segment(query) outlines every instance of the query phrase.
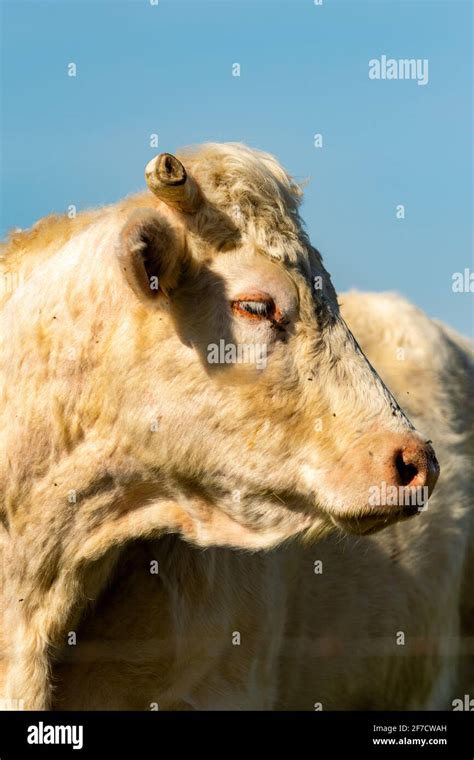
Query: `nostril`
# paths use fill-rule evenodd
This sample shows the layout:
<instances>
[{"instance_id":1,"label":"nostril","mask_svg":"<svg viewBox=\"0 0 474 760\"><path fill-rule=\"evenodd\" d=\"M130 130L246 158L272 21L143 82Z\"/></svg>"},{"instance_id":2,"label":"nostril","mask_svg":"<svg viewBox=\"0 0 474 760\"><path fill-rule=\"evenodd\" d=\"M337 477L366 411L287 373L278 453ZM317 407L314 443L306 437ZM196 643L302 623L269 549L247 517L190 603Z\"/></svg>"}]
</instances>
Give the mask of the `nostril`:
<instances>
[{"instance_id":1,"label":"nostril","mask_svg":"<svg viewBox=\"0 0 474 760\"><path fill-rule=\"evenodd\" d=\"M412 462L405 462L403 457L403 453L399 452L396 457L395 465L398 475L400 481L400 485L405 486L410 485L418 474L419 470Z\"/></svg>"}]
</instances>

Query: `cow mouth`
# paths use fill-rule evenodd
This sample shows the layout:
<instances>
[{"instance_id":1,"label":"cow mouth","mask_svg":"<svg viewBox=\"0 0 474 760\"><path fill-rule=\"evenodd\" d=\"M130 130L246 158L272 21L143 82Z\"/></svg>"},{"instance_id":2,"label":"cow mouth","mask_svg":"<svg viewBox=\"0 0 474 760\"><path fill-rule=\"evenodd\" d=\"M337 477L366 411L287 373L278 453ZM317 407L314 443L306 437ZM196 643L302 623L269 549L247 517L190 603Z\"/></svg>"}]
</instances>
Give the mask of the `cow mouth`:
<instances>
[{"instance_id":1,"label":"cow mouth","mask_svg":"<svg viewBox=\"0 0 474 760\"><path fill-rule=\"evenodd\" d=\"M398 522L403 521L412 517L419 513L419 508L416 506L405 506L395 510L390 510L390 512L379 512L377 513L369 512L355 516L345 516L331 517L332 522L339 528L348 533L356 535L368 535L376 533Z\"/></svg>"}]
</instances>

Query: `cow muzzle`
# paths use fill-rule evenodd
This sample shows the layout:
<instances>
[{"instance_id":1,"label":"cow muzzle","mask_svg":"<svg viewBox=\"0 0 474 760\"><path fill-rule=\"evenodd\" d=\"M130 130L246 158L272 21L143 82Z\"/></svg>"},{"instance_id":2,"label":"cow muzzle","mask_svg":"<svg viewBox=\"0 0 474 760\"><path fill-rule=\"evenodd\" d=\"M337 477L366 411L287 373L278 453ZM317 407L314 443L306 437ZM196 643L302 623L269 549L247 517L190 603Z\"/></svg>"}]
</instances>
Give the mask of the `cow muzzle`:
<instances>
[{"instance_id":1,"label":"cow muzzle","mask_svg":"<svg viewBox=\"0 0 474 760\"><path fill-rule=\"evenodd\" d=\"M345 530L359 534L372 533L400 520L408 518L426 510L440 473L439 465L430 441L423 441L416 433L398 434L380 434L364 437L347 458L343 474L339 473L339 489L343 480L345 484L344 490L343 507L328 510L333 521Z\"/></svg>"}]
</instances>

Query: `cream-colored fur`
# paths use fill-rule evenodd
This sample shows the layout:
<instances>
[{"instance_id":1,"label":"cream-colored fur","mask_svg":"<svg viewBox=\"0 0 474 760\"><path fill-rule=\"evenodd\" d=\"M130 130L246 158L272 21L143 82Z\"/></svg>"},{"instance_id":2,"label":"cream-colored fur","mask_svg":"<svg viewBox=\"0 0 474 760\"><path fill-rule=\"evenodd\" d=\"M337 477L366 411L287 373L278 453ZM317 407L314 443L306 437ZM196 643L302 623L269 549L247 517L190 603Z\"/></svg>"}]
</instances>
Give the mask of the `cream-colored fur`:
<instances>
[{"instance_id":1,"label":"cream-colored fur","mask_svg":"<svg viewBox=\"0 0 474 760\"><path fill-rule=\"evenodd\" d=\"M362 532L403 518L402 507L373 509L366 494L386 473L387 441L408 441L429 450L365 358L341 318L331 282L302 228L297 209L300 191L272 157L235 145L209 145L181 156L207 199L196 215L175 212L148 194L69 220L50 218L5 244L3 275L14 273L21 286L5 295L1 312L2 362L1 404L8 421L1 433L2 673L0 696L39 710L50 706L143 707L157 701L162 708L307 706L379 706L380 698L373 684L378 678L390 705L437 705L449 698L458 650L459 617L472 618L467 585L462 591L471 525L467 506L465 410L458 407L466 385L468 350L456 336L389 298L351 297L346 314L363 346L443 457L443 481L425 513L376 537L357 540L325 537L335 525ZM365 672L367 701L341 681L324 687L323 657L308 652L321 637L332 630L351 624L350 662L362 687ZM210 366L206 354L209 345L222 338L234 344L264 344L269 359L263 372L250 365ZM272 324L235 317L228 305L256 290L269 292L285 318ZM408 645L390 650L397 632L452 641L451 657L421 657L414 665ZM159 273L160 293L151 300L140 267L142 252ZM277 551L271 548L297 534L322 541L309 550L298 543ZM67 635L82 626L75 663L66 664ZM359 588L360 629L346 593L350 582ZM393 594L392 618L376 602L385 591ZM195 546L269 550L258 554L191 548ZM433 615L442 594L449 626ZM394 360L400 341L407 341L405 364ZM327 555L322 576L314 574L312 561ZM149 573L149 556L159 560L159 577ZM411 315L399 335L403 309ZM101 655L103 637L115 643ZM240 633L240 646L232 646L232 632ZM364 584L374 577L373 597ZM453 363L456 381L445 370ZM416 671L421 683L409 686ZM83 641L99 640L88 650Z\"/></svg>"},{"instance_id":2,"label":"cream-colored fur","mask_svg":"<svg viewBox=\"0 0 474 760\"><path fill-rule=\"evenodd\" d=\"M412 417L433 439L443 469L435 494L420 517L368 537L329 536L310 546L296 542L266 553L251 554L220 549L200 551L173 537L131 546L113 582L78 629L78 646L64 646L62 664L57 665L55 707L66 709L238 709L424 709L452 709L452 700L474 692L474 622L471 584L473 571L472 452L472 396L468 380L472 350L467 340L431 320L398 296L353 293L342 296L343 313L366 353ZM159 561L159 575L150 574L150 562ZM240 633L240 645L234 644L236 631Z\"/></svg>"}]
</instances>

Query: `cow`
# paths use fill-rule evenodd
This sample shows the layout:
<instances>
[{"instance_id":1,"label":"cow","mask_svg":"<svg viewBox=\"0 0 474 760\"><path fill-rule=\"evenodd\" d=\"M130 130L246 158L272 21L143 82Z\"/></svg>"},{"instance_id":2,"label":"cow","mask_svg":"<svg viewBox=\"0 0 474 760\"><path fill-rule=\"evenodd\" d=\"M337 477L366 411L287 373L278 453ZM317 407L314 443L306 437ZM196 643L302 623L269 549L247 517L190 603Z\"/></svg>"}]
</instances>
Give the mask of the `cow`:
<instances>
[{"instance_id":1,"label":"cow","mask_svg":"<svg viewBox=\"0 0 474 760\"><path fill-rule=\"evenodd\" d=\"M2 671L0 694L6 703L32 709L74 706L179 709L306 707L321 703L312 673L324 654L348 656L337 627L354 620L354 608L342 594L336 607L316 585L309 557L325 579L335 550L335 532L358 536L330 582L336 586L348 570L368 611L354 635L357 677L373 682L378 676L373 662L384 661L394 705L403 693L410 703L439 704L451 691L457 659L461 621L473 618L464 574L469 564L470 513L467 507L466 426L458 402L465 401L469 351L460 338L423 317L401 319L405 310L388 299L359 310L356 296L347 301L357 334L378 345L389 324L413 327L387 344L389 384L410 384L413 410L431 436L417 432L357 343L343 317L329 276L298 215L302 191L271 155L231 143L206 145L174 155L162 153L146 167L148 191L108 207L79 214L76 218L48 216L29 231L12 233L2 252L2 277L20 284L4 293L1 306L3 427L1 438ZM421 684L410 691L411 657L385 658L385 647L404 638L408 610L411 625L418 612L426 663ZM400 625L370 649L381 586L362 588L373 572L387 596L396 582ZM431 440L446 448L447 476L439 510L430 498L440 471ZM389 358L406 338L415 356L402 369ZM444 629L430 613L440 599L452 613ZM375 532L384 528L394 565L388 566ZM411 585L415 555L429 576ZM110 631L111 649L96 656L105 629ZM326 706L336 704L338 696L321 686ZM353 683L347 701L365 706ZM453 381L442 384L448 360ZM77 661L69 653L78 632ZM455 642L447 655L442 645L446 637ZM79 673L90 673L89 686Z\"/></svg>"}]
</instances>

